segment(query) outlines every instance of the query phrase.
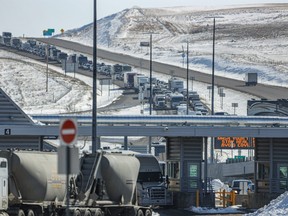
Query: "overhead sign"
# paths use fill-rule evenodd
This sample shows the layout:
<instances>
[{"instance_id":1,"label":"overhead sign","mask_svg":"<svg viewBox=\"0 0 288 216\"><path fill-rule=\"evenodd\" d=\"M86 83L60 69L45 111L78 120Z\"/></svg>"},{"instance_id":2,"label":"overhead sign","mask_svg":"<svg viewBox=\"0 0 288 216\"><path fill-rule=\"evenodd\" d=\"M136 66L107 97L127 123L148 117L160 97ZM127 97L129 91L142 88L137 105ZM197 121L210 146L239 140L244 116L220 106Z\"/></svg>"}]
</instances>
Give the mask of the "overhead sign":
<instances>
[{"instance_id":1,"label":"overhead sign","mask_svg":"<svg viewBox=\"0 0 288 216\"><path fill-rule=\"evenodd\" d=\"M215 139L215 149L254 149L255 145L255 138L241 137L218 137L216 138Z\"/></svg>"},{"instance_id":2,"label":"overhead sign","mask_svg":"<svg viewBox=\"0 0 288 216\"><path fill-rule=\"evenodd\" d=\"M140 46L149 47L150 45L150 43L148 42L140 42Z\"/></svg>"},{"instance_id":3,"label":"overhead sign","mask_svg":"<svg viewBox=\"0 0 288 216\"><path fill-rule=\"evenodd\" d=\"M60 132L60 138L61 144L70 145L72 145L76 143L77 137L77 124L75 120L73 119L62 119L60 123L59 134Z\"/></svg>"},{"instance_id":4,"label":"overhead sign","mask_svg":"<svg viewBox=\"0 0 288 216\"><path fill-rule=\"evenodd\" d=\"M55 29L46 29L48 30L43 30L43 36L52 36L55 31Z\"/></svg>"}]
</instances>

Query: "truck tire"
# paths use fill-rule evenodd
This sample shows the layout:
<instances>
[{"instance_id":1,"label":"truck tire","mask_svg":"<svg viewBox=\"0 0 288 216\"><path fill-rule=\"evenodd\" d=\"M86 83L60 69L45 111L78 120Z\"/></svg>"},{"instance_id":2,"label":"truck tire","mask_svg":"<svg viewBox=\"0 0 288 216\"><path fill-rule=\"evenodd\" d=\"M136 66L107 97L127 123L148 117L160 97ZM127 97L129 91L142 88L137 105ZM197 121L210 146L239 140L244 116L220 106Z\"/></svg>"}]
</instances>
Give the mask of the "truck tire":
<instances>
[{"instance_id":1,"label":"truck tire","mask_svg":"<svg viewBox=\"0 0 288 216\"><path fill-rule=\"evenodd\" d=\"M19 209L18 212L17 216L25 216L25 214L23 210L21 209Z\"/></svg>"},{"instance_id":2,"label":"truck tire","mask_svg":"<svg viewBox=\"0 0 288 216\"><path fill-rule=\"evenodd\" d=\"M35 214L33 210L31 209L29 209L27 213L27 216L35 216Z\"/></svg>"},{"instance_id":3,"label":"truck tire","mask_svg":"<svg viewBox=\"0 0 288 216\"><path fill-rule=\"evenodd\" d=\"M140 208L137 212L137 216L144 216L144 214L142 210Z\"/></svg>"},{"instance_id":4,"label":"truck tire","mask_svg":"<svg viewBox=\"0 0 288 216\"><path fill-rule=\"evenodd\" d=\"M92 214L90 210L88 209L87 208L84 214L84 216L92 216Z\"/></svg>"},{"instance_id":5,"label":"truck tire","mask_svg":"<svg viewBox=\"0 0 288 216\"><path fill-rule=\"evenodd\" d=\"M73 216L81 216L81 213L79 209L75 209L73 212Z\"/></svg>"},{"instance_id":6,"label":"truck tire","mask_svg":"<svg viewBox=\"0 0 288 216\"><path fill-rule=\"evenodd\" d=\"M149 209L148 208L145 212L145 216L152 216L152 211Z\"/></svg>"},{"instance_id":7,"label":"truck tire","mask_svg":"<svg viewBox=\"0 0 288 216\"><path fill-rule=\"evenodd\" d=\"M101 209L99 208L97 208L95 212L95 216L103 216L103 213Z\"/></svg>"}]
</instances>

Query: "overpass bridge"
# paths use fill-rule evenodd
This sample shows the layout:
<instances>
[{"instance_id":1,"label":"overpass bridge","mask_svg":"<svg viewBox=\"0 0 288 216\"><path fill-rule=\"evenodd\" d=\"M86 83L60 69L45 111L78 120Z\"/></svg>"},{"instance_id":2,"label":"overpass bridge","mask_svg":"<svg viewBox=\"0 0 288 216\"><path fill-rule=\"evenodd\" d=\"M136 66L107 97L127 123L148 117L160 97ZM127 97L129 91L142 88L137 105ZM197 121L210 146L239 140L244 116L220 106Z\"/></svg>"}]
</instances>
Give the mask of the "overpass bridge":
<instances>
[{"instance_id":1,"label":"overpass bridge","mask_svg":"<svg viewBox=\"0 0 288 216\"><path fill-rule=\"evenodd\" d=\"M215 137L219 136L234 137L275 137L284 138L288 137L287 129L288 127L288 117L274 117L236 116L193 116L185 115L181 116L177 115L153 115L149 116L141 115L121 115L117 116L105 115L97 115L97 135L100 136L181 136L208 137ZM79 126L78 128L79 136L90 136L92 133L92 116L86 115L31 115L33 120L39 122L39 124L28 127L13 127L13 133L21 135L29 134L51 136L59 134L59 123L62 118L72 118L77 120Z\"/></svg>"}]
</instances>

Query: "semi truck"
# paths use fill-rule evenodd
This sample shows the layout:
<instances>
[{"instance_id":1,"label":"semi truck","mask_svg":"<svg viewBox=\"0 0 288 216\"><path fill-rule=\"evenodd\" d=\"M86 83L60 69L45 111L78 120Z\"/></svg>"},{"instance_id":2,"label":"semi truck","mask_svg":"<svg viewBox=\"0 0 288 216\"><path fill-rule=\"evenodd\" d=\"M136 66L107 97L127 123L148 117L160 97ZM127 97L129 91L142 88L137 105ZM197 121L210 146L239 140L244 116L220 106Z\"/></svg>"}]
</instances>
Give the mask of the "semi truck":
<instances>
[{"instance_id":1,"label":"semi truck","mask_svg":"<svg viewBox=\"0 0 288 216\"><path fill-rule=\"evenodd\" d=\"M166 97L166 103L168 107L168 108L173 109L177 109L177 105L178 106L182 103L184 102L184 98L183 94L179 93L175 92L177 93L173 93Z\"/></svg>"},{"instance_id":2,"label":"semi truck","mask_svg":"<svg viewBox=\"0 0 288 216\"><path fill-rule=\"evenodd\" d=\"M158 160L154 155L148 154L135 154L135 157L139 160L140 164L140 168L137 182L138 200L139 204L145 206L167 206L173 204L173 196L172 192L168 190L169 182L162 173L162 169Z\"/></svg>"},{"instance_id":3,"label":"semi truck","mask_svg":"<svg viewBox=\"0 0 288 216\"><path fill-rule=\"evenodd\" d=\"M246 74L245 75L245 85L248 86L253 86L257 85L258 79L258 74L256 73L248 73Z\"/></svg>"},{"instance_id":4,"label":"semi truck","mask_svg":"<svg viewBox=\"0 0 288 216\"><path fill-rule=\"evenodd\" d=\"M124 87L126 88L130 88L128 89L133 88L134 88L134 76L138 74L135 72L125 72L124 75Z\"/></svg>"},{"instance_id":5,"label":"semi truck","mask_svg":"<svg viewBox=\"0 0 288 216\"><path fill-rule=\"evenodd\" d=\"M2 32L2 41L3 45L7 46L11 46L12 33L8 32Z\"/></svg>"},{"instance_id":6,"label":"semi truck","mask_svg":"<svg viewBox=\"0 0 288 216\"><path fill-rule=\"evenodd\" d=\"M168 81L168 85L169 89L173 92L182 92L184 88L184 84L183 80L180 80L174 77L170 78Z\"/></svg>"},{"instance_id":7,"label":"semi truck","mask_svg":"<svg viewBox=\"0 0 288 216\"><path fill-rule=\"evenodd\" d=\"M153 100L154 104L154 109L165 109L166 107L166 98L165 100L166 96L163 94L156 94L153 99L155 100Z\"/></svg>"},{"instance_id":8,"label":"semi truck","mask_svg":"<svg viewBox=\"0 0 288 216\"><path fill-rule=\"evenodd\" d=\"M124 155L117 153L110 153L100 150L91 154L84 154L79 157L80 171L77 175L68 175L68 181L69 187L67 187L66 175L59 175L57 169L57 152L20 151L5 150L0 152L0 213L4 215L31 216L39 215L48 216L60 216L65 215L65 212L75 216L117 216L121 215L134 216L152 215L152 210L148 207L138 206L136 185L140 164L138 160L132 155Z\"/></svg>"},{"instance_id":9,"label":"semi truck","mask_svg":"<svg viewBox=\"0 0 288 216\"><path fill-rule=\"evenodd\" d=\"M134 76L134 88L136 93L139 93L140 89L141 88L147 83L149 83L149 78L147 76L140 74L138 74Z\"/></svg>"}]
</instances>

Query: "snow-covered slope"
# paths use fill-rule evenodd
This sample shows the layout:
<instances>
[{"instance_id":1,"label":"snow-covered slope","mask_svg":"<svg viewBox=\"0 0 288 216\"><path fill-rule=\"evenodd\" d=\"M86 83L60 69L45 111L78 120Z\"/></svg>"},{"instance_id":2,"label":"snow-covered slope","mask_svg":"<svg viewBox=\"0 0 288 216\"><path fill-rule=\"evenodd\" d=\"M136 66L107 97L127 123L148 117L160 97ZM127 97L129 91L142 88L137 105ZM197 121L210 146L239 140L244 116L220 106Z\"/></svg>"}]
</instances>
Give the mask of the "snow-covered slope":
<instances>
[{"instance_id":1,"label":"snow-covered slope","mask_svg":"<svg viewBox=\"0 0 288 216\"><path fill-rule=\"evenodd\" d=\"M185 50L187 41L189 41L190 57L190 68L196 69L207 73L211 73L213 28L213 17L216 17L216 24L215 69L218 75L227 76L236 79L243 79L247 72L259 72L260 82L279 85L287 86L288 80L286 74L288 61L286 57L287 53L288 43L287 37L288 33L287 23L288 13L288 4L265 4L261 5L246 5L225 7L221 9L217 8L191 8L187 7L165 8L133 8L124 10L120 12L104 18L98 21L98 47L113 50L117 52L125 52L145 58L149 58L148 49L140 46L140 41L149 41L149 34L153 32L153 61L167 62L182 66L183 64L182 54ZM93 24L89 24L80 28L71 30L60 36L65 39L79 42L85 44L92 45L93 33Z\"/></svg>"}]
</instances>

